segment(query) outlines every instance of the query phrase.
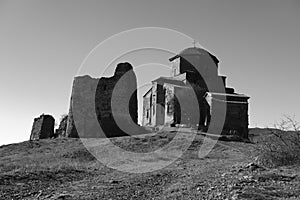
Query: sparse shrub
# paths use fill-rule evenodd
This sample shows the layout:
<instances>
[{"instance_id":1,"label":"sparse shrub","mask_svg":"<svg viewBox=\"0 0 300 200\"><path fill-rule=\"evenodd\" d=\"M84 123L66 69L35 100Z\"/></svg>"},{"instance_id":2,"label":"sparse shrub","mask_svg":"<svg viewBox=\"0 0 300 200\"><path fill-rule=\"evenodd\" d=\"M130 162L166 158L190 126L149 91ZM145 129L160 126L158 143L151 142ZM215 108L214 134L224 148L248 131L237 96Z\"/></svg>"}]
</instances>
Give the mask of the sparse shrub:
<instances>
[{"instance_id":1,"label":"sparse shrub","mask_svg":"<svg viewBox=\"0 0 300 200\"><path fill-rule=\"evenodd\" d=\"M286 116L284 118L271 129L271 128L268 129L270 134L261 141L259 143L259 152L258 161L262 164L269 167L273 167L287 165L300 164L300 124L296 121L294 117Z\"/></svg>"}]
</instances>

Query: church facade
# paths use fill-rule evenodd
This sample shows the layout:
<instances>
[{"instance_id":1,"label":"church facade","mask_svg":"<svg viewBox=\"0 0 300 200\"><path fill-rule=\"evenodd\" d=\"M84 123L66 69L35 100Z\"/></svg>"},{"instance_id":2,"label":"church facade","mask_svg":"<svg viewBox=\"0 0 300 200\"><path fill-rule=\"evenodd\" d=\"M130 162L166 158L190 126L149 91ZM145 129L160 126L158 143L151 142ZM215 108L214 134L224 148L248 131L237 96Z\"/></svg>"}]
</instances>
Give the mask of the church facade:
<instances>
[{"instance_id":1,"label":"church facade","mask_svg":"<svg viewBox=\"0 0 300 200\"><path fill-rule=\"evenodd\" d=\"M206 50L201 48L193 47L185 49L175 56L169 59L172 67L171 77L160 77L152 81L152 87L143 95L143 112L142 125L151 127L162 126L180 126L193 127L203 131L207 131L213 115L218 112L213 112L221 105L226 107L225 121L222 134L237 134L245 138L248 138L248 103L249 97L245 95L236 93L234 89L226 86L226 76L219 76L218 71L219 59ZM219 85L216 83L220 81Z\"/></svg>"}]
</instances>

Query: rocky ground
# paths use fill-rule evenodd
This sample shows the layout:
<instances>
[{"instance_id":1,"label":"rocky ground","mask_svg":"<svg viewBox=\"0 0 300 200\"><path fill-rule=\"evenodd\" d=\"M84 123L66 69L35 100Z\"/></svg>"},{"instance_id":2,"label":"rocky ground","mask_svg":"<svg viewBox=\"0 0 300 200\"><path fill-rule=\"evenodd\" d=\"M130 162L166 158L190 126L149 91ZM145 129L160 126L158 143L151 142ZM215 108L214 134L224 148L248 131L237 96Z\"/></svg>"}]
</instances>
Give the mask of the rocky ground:
<instances>
[{"instance_id":1,"label":"rocky ground","mask_svg":"<svg viewBox=\"0 0 300 200\"><path fill-rule=\"evenodd\" d=\"M126 173L106 167L87 151L79 139L58 139L34 141L8 145L0 147L0 199L109 199L113 200L126 199L251 199L256 200L263 199L286 199L293 200L300 199L300 166L289 166L272 169L265 168L254 163L257 152L256 144L237 142L219 141L205 158L198 158L198 151L204 139L204 135L197 135L195 139L184 155L168 166L156 171L145 173ZM114 138L113 143L125 149L137 152L146 152L154 150L170 142L175 137L173 132L163 132L159 134L133 138ZM151 162L158 162L154 158ZM254 130L256 135L258 131Z\"/></svg>"}]
</instances>

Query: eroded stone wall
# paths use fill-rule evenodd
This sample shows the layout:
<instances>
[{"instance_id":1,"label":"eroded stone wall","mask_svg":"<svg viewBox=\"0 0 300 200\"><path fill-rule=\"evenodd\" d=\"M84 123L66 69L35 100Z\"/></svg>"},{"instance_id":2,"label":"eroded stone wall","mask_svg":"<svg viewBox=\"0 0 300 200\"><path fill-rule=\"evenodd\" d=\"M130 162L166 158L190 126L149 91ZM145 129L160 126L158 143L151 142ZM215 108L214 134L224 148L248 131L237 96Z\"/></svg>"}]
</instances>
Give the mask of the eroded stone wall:
<instances>
[{"instance_id":1,"label":"eroded stone wall","mask_svg":"<svg viewBox=\"0 0 300 200\"><path fill-rule=\"evenodd\" d=\"M33 124L31 133L30 138L30 140L34 140L51 138L54 137L54 133L55 119L50 115L45 115L43 114L37 118L35 118Z\"/></svg>"},{"instance_id":2,"label":"eroded stone wall","mask_svg":"<svg viewBox=\"0 0 300 200\"><path fill-rule=\"evenodd\" d=\"M137 105L137 85L136 76L130 63L119 63L116 68L114 75L111 77L103 77L99 79L88 76L75 77L73 84L66 134L67 137L109 137L124 136L128 132L131 134L138 134L139 129L137 125L138 116Z\"/></svg>"},{"instance_id":3,"label":"eroded stone wall","mask_svg":"<svg viewBox=\"0 0 300 200\"><path fill-rule=\"evenodd\" d=\"M66 132L68 119L68 115L66 115L62 117L60 121L59 126L55 131L55 134L54 134L56 138L59 137L64 137L66 136Z\"/></svg>"}]
</instances>

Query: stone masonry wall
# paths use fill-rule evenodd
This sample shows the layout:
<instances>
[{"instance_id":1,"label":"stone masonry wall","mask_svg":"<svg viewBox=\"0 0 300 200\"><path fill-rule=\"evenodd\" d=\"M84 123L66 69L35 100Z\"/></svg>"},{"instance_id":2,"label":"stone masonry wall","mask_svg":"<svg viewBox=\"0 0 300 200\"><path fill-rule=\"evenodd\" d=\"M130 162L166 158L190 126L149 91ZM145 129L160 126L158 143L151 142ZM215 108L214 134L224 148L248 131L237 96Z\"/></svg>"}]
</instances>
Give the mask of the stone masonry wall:
<instances>
[{"instance_id":1,"label":"stone masonry wall","mask_svg":"<svg viewBox=\"0 0 300 200\"><path fill-rule=\"evenodd\" d=\"M54 133L55 119L50 115L45 115L43 114L39 117L34 119L34 122L32 128L31 134L30 136L30 140L34 140L51 138L54 137Z\"/></svg>"},{"instance_id":2,"label":"stone masonry wall","mask_svg":"<svg viewBox=\"0 0 300 200\"><path fill-rule=\"evenodd\" d=\"M99 79L88 76L75 77L72 90L66 134L67 137L109 137L124 136L129 131L132 135L141 130L137 126L138 115L137 114L137 85L136 76L130 63L119 63L115 71L114 76L110 77L103 77ZM128 130L123 131L124 128Z\"/></svg>"}]
</instances>

